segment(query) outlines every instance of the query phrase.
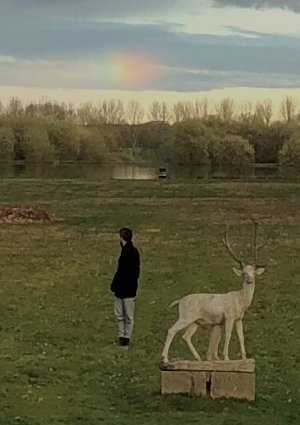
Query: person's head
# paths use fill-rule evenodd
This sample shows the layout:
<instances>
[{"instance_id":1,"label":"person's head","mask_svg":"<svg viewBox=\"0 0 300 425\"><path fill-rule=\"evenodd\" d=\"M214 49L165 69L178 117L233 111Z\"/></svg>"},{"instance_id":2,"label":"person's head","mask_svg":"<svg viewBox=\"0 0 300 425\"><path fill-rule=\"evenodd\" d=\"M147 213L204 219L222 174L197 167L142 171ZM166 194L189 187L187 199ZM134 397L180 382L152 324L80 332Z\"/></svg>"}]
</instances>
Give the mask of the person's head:
<instances>
[{"instance_id":1,"label":"person's head","mask_svg":"<svg viewBox=\"0 0 300 425\"><path fill-rule=\"evenodd\" d=\"M132 236L133 234L131 229L127 228L123 228L119 230L120 240L120 244L122 248L126 243L131 241L132 240Z\"/></svg>"}]
</instances>

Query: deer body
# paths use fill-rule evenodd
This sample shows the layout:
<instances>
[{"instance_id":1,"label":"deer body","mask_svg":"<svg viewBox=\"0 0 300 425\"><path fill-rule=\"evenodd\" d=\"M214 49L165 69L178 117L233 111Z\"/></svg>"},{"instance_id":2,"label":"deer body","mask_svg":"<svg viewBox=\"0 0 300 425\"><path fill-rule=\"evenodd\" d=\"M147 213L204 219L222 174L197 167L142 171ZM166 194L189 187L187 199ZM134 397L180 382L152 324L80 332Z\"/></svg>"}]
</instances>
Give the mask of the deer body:
<instances>
[{"instance_id":1,"label":"deer body","mask_svg":"<svg viewBox=\"0 0 300 425\"><path fill-rule=\"evenodd\" d=\"M195 322L200 325L216 325L223 324L226 318L233 317L235 320L242 319L246 310L251 304L254 292L254 283L250 285L248 284L244 285L242 291L234 291L224 294L191 294L172 304L179 303L179 316L181 320L186 321L192 320L192 322Z\"/></svg>"},{"instance_id":2,"label":"deer body","mask_svg":"<svg viewBox=\"0 0 300 425\"><path fill-rule=\"evenodd\" d=\"M183 337L190 349L196 359L200 361L201 358L190 340L199 326L212 325L212 329L207 356L209 360L214 359L218 359L218 347L221 336L221 326L225 324L225 340L223 354L225 360L229 360L229 345L234 324L239 339L242 359L246 359L242 320L246 311L251 304L253 298L255 287L255 276L263 273L265 269L263 266L251 265L244 265L234 254L227 240L227 232L226 237L223 241L226 247L235 260L239 263L240 269L233 268L234 272L239 276L243 276L243 288L239 291L233 291L223 294L190 294L171 304L171 306L179 304L179 317L176 323L169 329L162 355L164 362L168 363L168 354L171 343L176 334L181 331L185 330ZM255 261L257 258L256 235L257 229L255 226Z\"/></svg>"}]
</instances>

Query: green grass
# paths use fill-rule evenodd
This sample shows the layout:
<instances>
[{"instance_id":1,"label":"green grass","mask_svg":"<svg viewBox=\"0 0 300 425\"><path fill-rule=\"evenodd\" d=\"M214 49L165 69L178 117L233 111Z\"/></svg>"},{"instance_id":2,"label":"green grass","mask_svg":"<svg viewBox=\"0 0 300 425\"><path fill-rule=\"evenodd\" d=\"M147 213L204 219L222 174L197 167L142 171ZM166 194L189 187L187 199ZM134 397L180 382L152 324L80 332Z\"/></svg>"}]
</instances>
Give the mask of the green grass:
<instances>
[{"instance_id":1,"label":"green grass","mask_svg":"<svg viewBox=\"0 0 300 425\"><path fill-rule=\"evenodd\" d=\"M17 203L36 204L64 220L48 224L10 225L0 224L0 315L0 423L30 425L94 425L103 423L107 425L201 424L210 425L276 425L300 423L299 397L300 393L299 251L300 245L300 184L270 184L178 182L89 182L65 180L50 181L6 179L0 182L0 203ZM257 282L254 300L243 322L248 356L256 359L256 401L252 403L223 400L216 401L184 396L161 396L158 364L168 328L176 321L177 310L167 308L173 300L192 292L224 292L239 288L241 283L231 270L232 262L221 243L225 225L231 224L230 234L236 250L252 260L252 229L247 212L262 220L264 233L260 235L271 239L261 258L269 263L267 272ZM119 251L117 230L122 226L132 226L135 232L135 242L141 251L142 273L137 302L133 344L129 351L124 351L115 345L116 329L112 312L112 296L109 290L110 281L115 269ZM171 347L170 357L192 358L187 346L177 337ZM207 330L194 335L195 344L201 354L205 355L208 339ZM237 358L238 345L234 334L231 346L231 358Z\"/></svg>"}]
</instances>

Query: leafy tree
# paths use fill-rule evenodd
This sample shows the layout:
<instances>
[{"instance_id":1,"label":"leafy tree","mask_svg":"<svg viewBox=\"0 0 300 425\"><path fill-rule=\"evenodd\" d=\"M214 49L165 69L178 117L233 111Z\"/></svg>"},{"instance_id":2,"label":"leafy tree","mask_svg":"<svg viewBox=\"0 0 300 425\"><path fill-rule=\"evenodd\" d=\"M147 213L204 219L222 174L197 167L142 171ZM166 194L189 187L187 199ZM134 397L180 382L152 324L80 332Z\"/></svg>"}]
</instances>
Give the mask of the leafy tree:
<instances>
[{"instance_id":1,"label":"leafy tree","mask_svg":"<svg viewBox=\"0 0 300 425\"><path fill-rule=\"evenodd\" d=\"M214 139L214 134L212 130L207 127L199 120L190 120L177 123L174 124L173 129L173 137L170 142L165 153L166 159L170 162L185 164L206 164L209 160L209 150L208 152L209 143Z\"/></svg>"},{"instance_id":2,"label":"leafy tree","mask_svg":"<svg viewBox=\"0 0 300 425\"><path fill-rule=\"evenodd\" d=\"M16 141L15 146L15 159L20 160L24 160L27 162L53 162L55 154L54 147L50 143L47 132L42 122L30 119L23 119L21 120L17 120L13 122L13 126L14 136Z\"/></svg>"},{"instance_id":3,"label":"leafy tree","mask_svg":"<svg viewBox=\"0 0 300 425\"><path fill-rule=\"evenodd\" d=\"M51 146L49 139L48 134L45 128L38 127L36 128L32 128L27 130L26 136L23 142L23 147L26 161L29 162L41 163L42 162L53 162L55 158L55 151L53 146Z\"/></svg>"},{"instance_id":4,"label":"leafy tree","mask_svg":"<svg viewBox=\"0 0 300 425\"><path fill-rule=\"evenodd\" d=\"M15 140L13 132L11 128L7 126L4 126L0 125L0 162L5 162L12 161L14 158L14 148Z\"/></svg>"},{"instance_id":5,"label":"leafy tree","mask_svg":"<svg viewBox=\"0 0 300 425\"><path fill-rule=\"evenodd\" d=\"M295 167L300 168L300 137L298 138L293 138L287 141L283 146L279 153L280 164L286 167Z\"/></svg>"},{"instance_id":6,"label":"leafy tree","mask_svg":"<svg viewBox=\"0 0 300 425\"><path fill-rule=\"evenodd\" d=\"M213 164L218 165L225 166L240 171L244 169L251 164L254 160L254 150L251 146L248 141L239 136L226 134L223 138L218 138L214 139L210 146L210 153L212 160Z\"/></svg>"},{"instance_id":7,"label":"leafy tree","mask_svg":"<svg viewBox=\"0 0 300 425\"><path fill-rule=\"evenodd\" d=\"M149 122L140 125L136 127L137 143L137 147L139 150L140 156L144 159L153 160L158 161L163 160L167 147L170 142L172 138L172 130L171 126L167 123L163 122Z\"/></svg>"},{"instance_id":8,"label":"leafy tree","mask_svg":"<svg viewBox=\"0 0 300 425\"><path fill-rule=\"evenodd\" d=\"M61 161L77 161L80 151L80 139L79 134L78 127L74 125L60 121L52 122L48 123L47 130L50 142L50 143L54 148L56 157Z\"/></svg>"},{"instance_id":9,"label":"leafy tree","mask_svg":"<svg viewBox=\"0 0 300 425\"><path fill-rule=\"evenodd\" d=\"M95 163L99 164L103 162L105 158L106 154L106 150L105 143L98 130L96 129L92 129L80 128L78 131L79 142L80 144L80 149L78 157L78 160L83 161L87 161L91 163Z\"/></svg>"}]
</instances>

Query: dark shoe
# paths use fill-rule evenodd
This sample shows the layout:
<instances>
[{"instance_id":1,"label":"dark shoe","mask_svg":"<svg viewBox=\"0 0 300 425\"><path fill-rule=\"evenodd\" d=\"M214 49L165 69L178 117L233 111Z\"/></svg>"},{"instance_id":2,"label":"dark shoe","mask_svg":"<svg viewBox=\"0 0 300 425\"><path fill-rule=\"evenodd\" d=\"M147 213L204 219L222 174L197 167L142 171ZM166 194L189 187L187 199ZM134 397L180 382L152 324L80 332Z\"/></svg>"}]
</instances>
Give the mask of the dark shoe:
<instances>
[{"instance_id":1,"label":"dark shoe","mask_svg":"<svg viewBox=\"0 0 300 425\"><path fill-rule=\"evenodd\" d=\"M125 345L124 340L126 338L120 337L119 336L119 340L118 345L120 346L124 346Z\"/></svg>"},{"instance_id":2,"label":"dark shoe","mask_svg":"<svg viewBox=\"0 0 300 425\"><path fill-rule=\"evenodd\" d=\"M129 346L130 342L130 338L123 338L123 346Z\"/></svg>"}]
</instances>

